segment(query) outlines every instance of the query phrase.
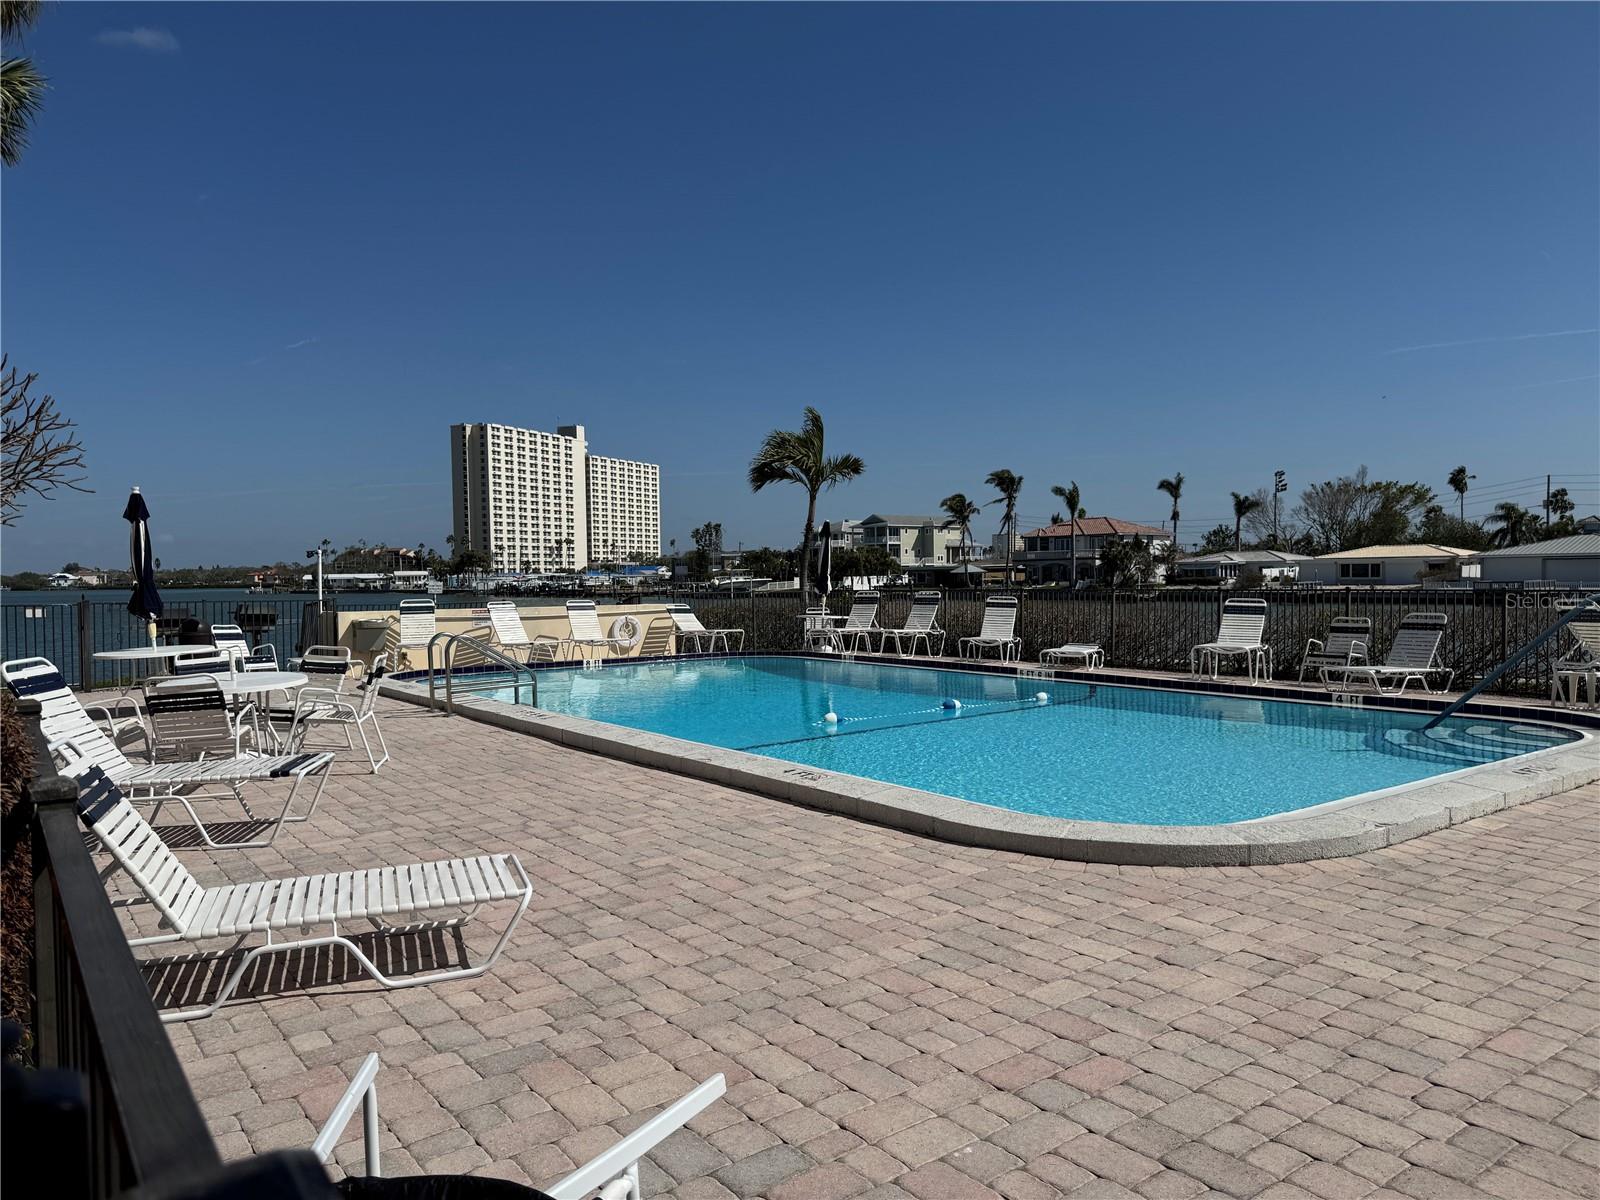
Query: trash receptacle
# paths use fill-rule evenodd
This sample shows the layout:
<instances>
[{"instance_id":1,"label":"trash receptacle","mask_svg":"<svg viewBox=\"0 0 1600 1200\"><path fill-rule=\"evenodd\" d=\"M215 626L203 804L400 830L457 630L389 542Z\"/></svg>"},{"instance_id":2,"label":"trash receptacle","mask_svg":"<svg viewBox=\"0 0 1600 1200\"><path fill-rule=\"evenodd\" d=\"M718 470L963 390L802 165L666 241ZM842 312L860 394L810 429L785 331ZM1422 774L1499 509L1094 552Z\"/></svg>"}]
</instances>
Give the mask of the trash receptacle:
<instances>
[{"instance_id":1,"label":"trash receptacle","mask_svg":"<svg viewBox=\"0 0 1600 1200\"><path fill-rule=\"evenodd\" d=\"M356 653L366 655L374 654L384 648L390 622L388 618L364 618L353 621L350 628L352 648Z\"/></svg>"}]
</instances>

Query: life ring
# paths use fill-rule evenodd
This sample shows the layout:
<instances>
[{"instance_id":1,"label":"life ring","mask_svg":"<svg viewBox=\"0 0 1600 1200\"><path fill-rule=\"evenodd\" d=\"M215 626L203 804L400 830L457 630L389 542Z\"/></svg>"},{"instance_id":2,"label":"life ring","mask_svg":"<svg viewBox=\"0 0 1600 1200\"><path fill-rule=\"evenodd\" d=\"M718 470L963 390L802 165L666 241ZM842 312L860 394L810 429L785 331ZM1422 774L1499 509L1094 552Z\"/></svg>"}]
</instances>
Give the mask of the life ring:
<instances>
[{"instance_id":1,"label":"life ring","mask_svg":"<svg viewBox=\"0 0 1600 1200\"><path fill-rule=\"evenodd\" d=\"M638 620L629 614L618 617L612 622L609 633L611 639L631 651L639 645L643 636L643 630Z\"/></svg>"}]
</instances>

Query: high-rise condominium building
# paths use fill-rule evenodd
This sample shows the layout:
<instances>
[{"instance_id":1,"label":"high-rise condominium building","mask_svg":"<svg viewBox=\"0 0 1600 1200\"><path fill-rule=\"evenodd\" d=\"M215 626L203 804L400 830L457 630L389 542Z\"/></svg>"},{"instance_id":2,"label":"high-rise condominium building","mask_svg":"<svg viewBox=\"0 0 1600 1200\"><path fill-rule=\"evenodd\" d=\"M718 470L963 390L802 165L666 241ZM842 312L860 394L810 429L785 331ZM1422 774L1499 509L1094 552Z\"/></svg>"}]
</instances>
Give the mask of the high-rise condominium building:
<instances>
[{"instance_id":1,"label":"high-rise condominium building","mask_svg":"<svg viewBox=\"0 0 1600 1200\"><path fill-rule=\"evenodd\" d=\"M450 429L455 548L489 552L498 571L576 570L595 562L640 553L654 557L660 553L660 469L655 465L589 455L583 426L560 426L554 434L492 423L455 425Z\"/></svg>"}]
</instances>

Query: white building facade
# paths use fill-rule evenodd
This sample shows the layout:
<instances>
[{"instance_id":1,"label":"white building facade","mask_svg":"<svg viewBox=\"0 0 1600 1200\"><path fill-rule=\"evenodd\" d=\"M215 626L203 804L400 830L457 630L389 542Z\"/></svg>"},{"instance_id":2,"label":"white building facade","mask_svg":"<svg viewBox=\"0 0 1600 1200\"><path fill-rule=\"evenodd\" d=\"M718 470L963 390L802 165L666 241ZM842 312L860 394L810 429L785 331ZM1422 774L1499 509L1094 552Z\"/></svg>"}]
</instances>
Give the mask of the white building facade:
<instances>
[{"instance_id":1,"label":"white building facade","mask_svg":"<svg viewBox=\"0 0 1600 1200\"><path fill-rule=\"evenodd\" d=\"M591 455L586 465L588 520L589 562L625 562L637 555L654 559L661 554L660 487L660 468L656 464Z\"/></svg>"},{"instance_id":2,"label":"white building facade","mask_svg":"<svg viewBox=\"0 0 1600 1200\"><path fill-rule=\"evenodd\" d=\"M488 552L496 571L579 571L618 545L621 555L641 552L655 557L660 551L660 487L658 466L589 455L584 426L561 426L553 433L491 423L452 425L451 431L453 533L455 549ZM603 478L597 490L591 487L591 472L598 468ZM597 515L603 523L599 542L592 525Z\"/></svg>"}]
</instances>

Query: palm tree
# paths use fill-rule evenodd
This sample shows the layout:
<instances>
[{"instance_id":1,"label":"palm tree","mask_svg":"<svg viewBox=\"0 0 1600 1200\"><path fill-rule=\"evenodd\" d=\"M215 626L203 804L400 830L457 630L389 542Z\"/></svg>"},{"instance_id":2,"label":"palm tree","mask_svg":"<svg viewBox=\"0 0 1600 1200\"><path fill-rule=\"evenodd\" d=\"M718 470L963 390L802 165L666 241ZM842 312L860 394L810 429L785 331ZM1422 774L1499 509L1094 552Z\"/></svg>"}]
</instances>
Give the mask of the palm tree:
<instances>
[{"instance_id":1,"label":"palm tree","mask_svg":"<svg viewBox=\"0 0 1600 1200\"><path fill-rule=\"evenodd\" d=\"M1076 524L1081 512L1081 490L1074 480L1068 486L1064 488L1059 485L1051 487L1052 494L1061 499L1067 508L1067 518L1070 523L1069 537L1070 580L1073 586L1077 585L1075 545Z\"/></svg>"},{"instance_id":2,"label":"palm tree","mask_svg":"<svg viewBox=\"0 0 1600 1200\"><path fill-rule=\"evenodd\" d=\"M9 167L18 165L25 146L30 125L39 112L46 81L29 58L8 56L0 64L0 162ZM43 7L42 0L0 0L0 40L9 43L35 23Z\"/></svg>"},{"instance_id":3,"label":"palm tree","mask_svg":"<svg viewBox=\"0 0 1600 1200\"><path fill-rule=\"evenodd\" d=\"M749 467L748 480L752 491L758 492L771 483L790 482L803 487L807 494L807 509L801 549L800 587L802 598L809 594L811 549L814 538L816 501L820 492L860 476L865 470L864 460L853 454L828 456L825 451L824 424L819 412L814 407L806 406L801 427L798 431L774 430L768 434Z\"/></svg>"},{"instance_id":4,"label":"palm tree","mask_svg":"<svg viewBox=\"0 0 1600 1200\"><path fill-rule=\"evenodd\" d=\"M1491 536L1498 547L1513 547L1531 540L1536 536L1537 520L1533 513L1510 501L1499 502L1486 519L1485 524L1499 526Z\"/></svg>"},{"instance_id":5,"label":"palm tree","mask_svg":"<svg viewBox=\"0 0 1600 1200\"><path fill-rule=\"evenodd\" d=\"M1022 477L1005 468L990 472L985 481L986 485L995 488L1001 495L989 504L1004 504L1001 526L1001 534L1005 538L1006 554L1006 579L1008 587L1012 581L1012 571L1014 547L1016 532L1016 503L1023 481Z\"/></svg>"},{"instance_id":6,"label":"palm tree","mask_svg":"<svg viewBox=\"0 0 1600 1200\"><path fill-rule=\"evenodd\" d=\"M1464 520L1464 503L1470 481L1476 478L1475 474L1469 474L1463 464L1453 469L1448 475L1448 484L1458 495L1459 508L1458 513L1460 519Z\"/></svg>"},{"instance_id":7,"label":"palm tree","mask_svg":"<svg viewBox=\"0 0 1600 1200\"><path fill-rule=\"evenodd\" d=\"M1180 472L1169 478L1164 478L1158 482L1158 489L1171 497L1171 516L1173 536L1171 554L1172 562L1176 564L1179 552L1178 543L1178 524L1180 517L1179 505L1184 482L1184 475Z\"/></svg>"},{"instance_id":8,"label":"palm tree","mask_svg":"<svg viewBox=\"0 0 1600 1200\"><path fill-rule=\"evenodd\" d=\"M1241 550L1242 542L1242 522L1245 517L1263 506L1264 502L1261 497L1251 494L1243 494L1236 492L1231 492L1232 501L1235 518L1235 551Z\"/></svg>"},{"instance_id":9,"label":"palm tree","mask_svg":"<svg viewBox=\"0 0 1600 1200\"><path fill-rule=\"evenodd\" d=\"M948 518L944 523L945 527L957 526L960 531L960 545L963 559L971 557L964 552L973 544L971 529L971 522L981 513L981 508L962 493L958 492L944 498L940 503L940 508L946 513Z\"/></svg>"}]
</instances>

